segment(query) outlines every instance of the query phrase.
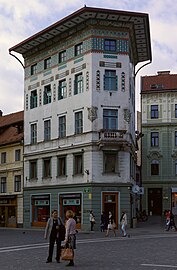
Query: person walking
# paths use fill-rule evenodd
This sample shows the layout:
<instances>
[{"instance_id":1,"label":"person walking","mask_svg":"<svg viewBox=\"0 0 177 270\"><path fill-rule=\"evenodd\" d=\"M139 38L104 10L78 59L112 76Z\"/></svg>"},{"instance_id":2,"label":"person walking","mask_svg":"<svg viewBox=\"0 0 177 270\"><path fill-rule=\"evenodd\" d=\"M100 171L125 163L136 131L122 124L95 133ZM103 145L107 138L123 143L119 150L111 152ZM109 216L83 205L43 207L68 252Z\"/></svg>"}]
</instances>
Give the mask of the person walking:
<instances>
[{"instance_id":1,"label":"person walking","mask_svg":"<svg viewBox=\"0 0 177 270\"><path fill-rule=\"evenodd\" d=\"M76 249L76 222L73 217L74 217L74 214L72 210L68 210L66 213L66 219L67 217L66 226L66 231L65 238L64 243L65 241L66 246L68 246L72 249L73 255L73 259L71 260L70 260L69 264L65 265L68 266L74 266L74 253L74 249Z\"/></svg>"},{"instance_id":2,"label":"person walking","mask_svg":"<svg viewBox=\"0 0 177 270\"><path fill-rule=\"evenodd\" d=\"M62 237L61 233L62 234L60 230L61 226L64 226L62 219L59 217L58 216L58 212L57 210L53 210L52 212L52 216L48 219L45 229L44 238L45 239L49 238L49 250L48 257L46 263L48 263L52 262L53 253L54 247L55 241L57 245L56 254L56 260L59 264L60 262L61 245Z\"/></svg>"},{"instance_id":3,"label":"person walking","mask_svg":"<svg viewBox=\"0 0 177 270\"><path fill-rule=\"evenodd\" d=\"M91 226L91 231L93 231L93 229L95 222L95 217L93 211L94 210L90 210L90 217L89 218Z\"/></svg>"},{"instance_id":4,"label":"person walking","mask_svg":"<svg viewBox=\"0 0 177 270\"><path fill-rule=\"evenodd\" d=\"M124 210L123 209L120 221L121 227L121 231L123 235L123 237L126 237L127 233L126 233L127 219L126 211Z\"/></svg>"},{"instance_id":5,"label":"person walking","mask_svg":"<svg viewBox=\"0 0 177 270\"><path fill-rule=\"evenodd\" d=\"M109 235L109 231L112 230L114 232L114 236L116 236L116 232L115 229L116 227L112 213L109 211L108 222L108 224L106 234L105 236L108 236Z\"/></svg>"},{"instance_id":6,"label":"person walking","mask_svg":"<svg viewBox=\"0 0 177 270\"><path fill-rule=\"evenodd\" d=\"M100 225L101 232L104 232L106 229L106 216L104 210L101 214Z\"/></svg>"}]
</instances>

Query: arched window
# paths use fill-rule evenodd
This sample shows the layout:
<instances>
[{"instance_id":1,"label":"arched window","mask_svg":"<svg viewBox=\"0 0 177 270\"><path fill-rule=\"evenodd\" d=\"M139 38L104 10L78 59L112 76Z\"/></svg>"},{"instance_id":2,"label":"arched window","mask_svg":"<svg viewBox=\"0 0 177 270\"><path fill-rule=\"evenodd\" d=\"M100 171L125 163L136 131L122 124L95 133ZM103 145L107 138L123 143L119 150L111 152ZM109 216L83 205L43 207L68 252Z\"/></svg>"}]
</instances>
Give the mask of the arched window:
<instances>
[{"instance_id":1,"label":"arched window","mask_svg":"<svg viewBox=\"0 0 177 270\"><path fill-rule=\"evenodd\" d=\"M159 161L157 160L152 160L151 163L151 175L159 175Z\"/></svg>"}]
</instances>

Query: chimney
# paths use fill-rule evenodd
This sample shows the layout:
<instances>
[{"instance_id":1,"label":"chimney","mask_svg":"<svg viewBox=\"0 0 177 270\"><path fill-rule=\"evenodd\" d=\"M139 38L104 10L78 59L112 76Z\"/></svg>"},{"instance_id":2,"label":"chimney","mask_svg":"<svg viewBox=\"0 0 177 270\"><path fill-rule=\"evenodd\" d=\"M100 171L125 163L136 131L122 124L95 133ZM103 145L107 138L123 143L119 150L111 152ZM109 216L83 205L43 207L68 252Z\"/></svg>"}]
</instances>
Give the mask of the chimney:
<instances>
[{"instance_id":1,"label":"chimney","mask_svg":"<svg viewBox=\"0 0 177 270\"><path fill-rule=\"evenodd\" d=\"M170 71L158 71L157 74L160 75L169 75L170 73Z\"/></svg>"},{"instance_id":2,"label":"chimney","mask_svg":"<svg viewBox=\"0 0 177 270\"><path fill-rule=\"evenodd\" d=\"M3 113L1 109L0 112L0 117L2 117Z\"/></svg>"}]
</instances>

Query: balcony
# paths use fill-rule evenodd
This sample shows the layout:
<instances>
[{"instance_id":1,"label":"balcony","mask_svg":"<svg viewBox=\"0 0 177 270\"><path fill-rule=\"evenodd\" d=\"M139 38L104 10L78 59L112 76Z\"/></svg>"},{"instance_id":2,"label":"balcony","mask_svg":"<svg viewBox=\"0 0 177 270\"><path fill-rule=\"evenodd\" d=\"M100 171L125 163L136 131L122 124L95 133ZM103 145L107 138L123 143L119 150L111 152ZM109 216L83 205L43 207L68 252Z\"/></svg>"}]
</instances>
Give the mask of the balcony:
<instances>
[{"instance_id":1,"label":"balcony","mask_svg":"<svg viewBox=\"0 0 177 270\"><path fill-rule=\"evenodd\" d=\"M99 139L97 143L100 149L109 148L115 147L113 148L115 149L125 151L126 151L127 148L130 148L131 144L131 138L130 134L128 134L126 130L100 130L99 135Z\"/></svg>"}]
</instances>

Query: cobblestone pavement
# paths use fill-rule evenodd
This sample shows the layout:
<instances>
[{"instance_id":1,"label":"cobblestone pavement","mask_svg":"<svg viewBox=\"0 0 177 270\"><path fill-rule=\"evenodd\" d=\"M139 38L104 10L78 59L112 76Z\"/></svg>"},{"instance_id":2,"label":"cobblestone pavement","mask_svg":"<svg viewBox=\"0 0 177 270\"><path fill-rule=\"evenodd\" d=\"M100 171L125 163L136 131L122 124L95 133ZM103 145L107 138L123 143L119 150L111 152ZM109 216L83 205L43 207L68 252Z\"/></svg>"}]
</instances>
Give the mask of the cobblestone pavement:
<instances>
[{"instance_id":1,"label":"cobblestone pavement","mask_svg":"<svg viewBox=\"0 0 177 270\"><path fill-rule=\"evenodd\" d=\"M177 269L177 261L175 255L177 236L177 232L172 231L168 232L164 231L164 224L159 220L150 219L148 223L139 223L136 228L127 230L129 237L123 238L118 231L115 238L112 233L106 238L103 233L98 231L90 232L84 232L80 231L77 235L77 245L74 269L118 270L152 270ZM55 262L55 253L52 263L48 264L45 263L48 251L48 243L43 238L43 229L34 230L18 229L6 229L0 228L0 270L42 270L65 269L66 262L63 261L59 264Z\"/></svg>"}]
</instances>

